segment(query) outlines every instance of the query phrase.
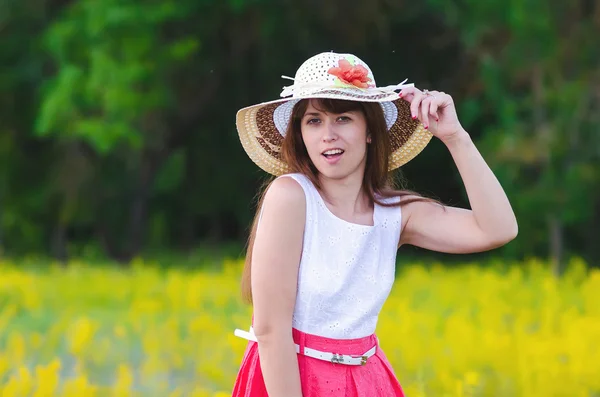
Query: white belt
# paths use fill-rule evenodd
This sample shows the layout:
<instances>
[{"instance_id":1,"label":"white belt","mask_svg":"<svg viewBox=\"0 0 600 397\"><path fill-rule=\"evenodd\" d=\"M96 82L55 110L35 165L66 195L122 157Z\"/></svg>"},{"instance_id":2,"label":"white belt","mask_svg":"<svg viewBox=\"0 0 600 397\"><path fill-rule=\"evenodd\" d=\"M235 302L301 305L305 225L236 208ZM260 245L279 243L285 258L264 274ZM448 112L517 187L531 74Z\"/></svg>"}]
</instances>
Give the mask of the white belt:
<instances>
[{"instance_id":1,"label":"white belt","mask_svg":"<svg viewBox=\"0 0 600 397\"><path fill-rule=\"evenodd\" d=\"M369 357L373 356L376 352L378 346L376 345L362 355L347 355L325 352L310 348L304 346L303 355L325 361L348 365L365 365ZM233 332L237 336L252 341L257 342L257 339L251 326L249 332L243 330L237 329ZM300 353L300 346L295 343L296 353Z\"/></svg>"}]
</instances>

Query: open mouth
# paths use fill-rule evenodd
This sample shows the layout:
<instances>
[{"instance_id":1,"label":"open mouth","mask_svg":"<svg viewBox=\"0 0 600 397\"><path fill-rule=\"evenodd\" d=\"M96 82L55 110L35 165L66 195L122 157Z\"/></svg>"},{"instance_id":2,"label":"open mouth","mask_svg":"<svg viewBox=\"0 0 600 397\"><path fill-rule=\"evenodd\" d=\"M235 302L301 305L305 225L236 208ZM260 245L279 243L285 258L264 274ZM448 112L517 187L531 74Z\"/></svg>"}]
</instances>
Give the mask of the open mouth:
<instances>
[{"instance_id":1,"label":"open mouth","mask_svg":"<svg viewBox=\"0 0 600 397\"><path fill-rule=\"evenodd\" d=\"M324 152L322 154L326 159L331 160L335 160L341 157L344 152L344 150L340 149L332 149Z\"/></svg>"}]
</instances>

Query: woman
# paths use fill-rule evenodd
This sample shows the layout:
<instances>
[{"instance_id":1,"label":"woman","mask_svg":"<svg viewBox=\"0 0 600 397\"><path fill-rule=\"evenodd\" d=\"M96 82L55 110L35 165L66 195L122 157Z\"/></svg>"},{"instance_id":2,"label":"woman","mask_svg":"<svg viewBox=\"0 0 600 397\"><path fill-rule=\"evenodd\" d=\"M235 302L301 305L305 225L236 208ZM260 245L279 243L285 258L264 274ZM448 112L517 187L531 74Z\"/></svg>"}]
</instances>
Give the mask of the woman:
<instances>
[{"instance_id":1,"label":"woman","mask_svg":"<svg viewBox=\"0 0 600 397\"><path fill-rule=\"evenodd\" d=\"M379 313L393 285L397 249L404 243L446 253L468 253L489 250L506 244L517 236L517 223L509 202L502 188L458 120L452 98L443 92L418 90L411 83L377 88L370 68L355 55L331 53L319 54L309 59L298 69L292 86L284 88L282 95L292 97L244 108L237 113L237 124L242 144L251 159L264 170L278 177L265 189L250 237L242 285L243 294L253 305L252 327L249 332L236 330L236 334L249 340L233 391L234 396L270 397L357 396L403 396L402 389L374 334ZM433 135L441 140L449 150L463 179L472 210L449 207L407 191L397 191L392 188L390 172L409 161L425 148Z\"/></svg>"}]
</instances>

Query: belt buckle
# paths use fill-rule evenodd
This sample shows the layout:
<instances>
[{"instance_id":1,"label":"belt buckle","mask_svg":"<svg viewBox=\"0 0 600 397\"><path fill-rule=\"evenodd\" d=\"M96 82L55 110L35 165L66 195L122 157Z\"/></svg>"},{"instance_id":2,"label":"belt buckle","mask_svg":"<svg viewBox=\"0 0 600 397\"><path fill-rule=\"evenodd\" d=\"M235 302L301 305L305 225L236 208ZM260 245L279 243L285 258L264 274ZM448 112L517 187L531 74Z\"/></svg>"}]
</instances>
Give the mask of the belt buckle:
<instances>
[{"instance_id":1,"label":"belt buckle","mask_svg":"<svg viewBox=\"0 0 600 397\"><path fill-rule=\"evenodd\" d=\"M336 363L344 363L344 359L342 354L340 354L332 353L332 355L331 362L335 364Z\"/></svg>"}]
</instances>

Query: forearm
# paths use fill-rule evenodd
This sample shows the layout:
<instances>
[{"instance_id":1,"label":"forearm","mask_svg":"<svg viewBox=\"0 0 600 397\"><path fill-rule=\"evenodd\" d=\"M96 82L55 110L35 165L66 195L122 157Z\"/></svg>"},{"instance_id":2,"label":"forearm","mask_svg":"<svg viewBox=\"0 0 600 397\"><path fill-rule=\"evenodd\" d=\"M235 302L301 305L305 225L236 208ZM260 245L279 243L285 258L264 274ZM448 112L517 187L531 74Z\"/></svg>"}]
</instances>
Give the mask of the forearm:
<instances>
[{"instance_id":1,"label":"forearm","mask_svg":"<svg viewBox=\"0 0 600 397\"><path fill-rule=\"evenodd\" d=\"M501 185L485 161L466 131L462 130L453 137L443 141L451 153L464 184L475 219L480 229L491 238L499 240L511 239L516 236L518 227L515 215L508 199Z\"/></svg>"},{"instance_id":2,"label":"forearm","mask_svg":"<svg viewBox=\"0 0 600 397\"><path fill-rule=\"evenodd\" d=\"M260 361L260 364L269 397L302 397L301 385L299 372L298 359L293 340L290 335L273 333L262 336L257 336Z\"/></svg>"}]
</instances>

